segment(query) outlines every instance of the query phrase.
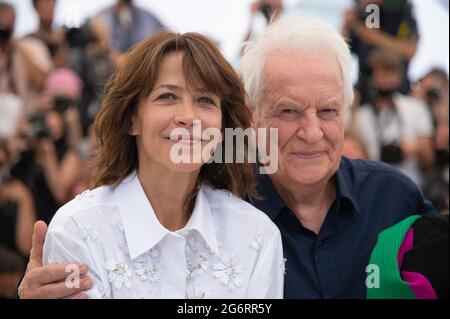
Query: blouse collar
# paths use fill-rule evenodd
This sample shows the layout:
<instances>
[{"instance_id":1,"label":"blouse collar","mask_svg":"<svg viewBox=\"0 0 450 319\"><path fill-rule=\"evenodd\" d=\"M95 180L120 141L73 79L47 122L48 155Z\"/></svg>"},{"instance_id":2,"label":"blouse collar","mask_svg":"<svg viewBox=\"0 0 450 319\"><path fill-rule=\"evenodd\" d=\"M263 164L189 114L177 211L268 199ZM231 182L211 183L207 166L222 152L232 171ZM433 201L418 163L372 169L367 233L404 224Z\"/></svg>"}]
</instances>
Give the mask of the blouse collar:
<instances>
[{"instance_id":1,"label":"blouse collar","mask_svg":"<svg viewBox=\"0 0 450 319\"><path fill-rule=\"evenodd\" d=\"M216 236L215 227L211 214L211 207L204 189L207 186L201 186L197 196L192 215L184 228L173 232L161 225L142 187L135 170L117 186L114 191L117 198L119 209L130 257L134 259L151 249L161 241L166 235L181 236L188 231L195 230L201 235L211 250L220 257L218 241Z\"/></svg>"}]
</instances>

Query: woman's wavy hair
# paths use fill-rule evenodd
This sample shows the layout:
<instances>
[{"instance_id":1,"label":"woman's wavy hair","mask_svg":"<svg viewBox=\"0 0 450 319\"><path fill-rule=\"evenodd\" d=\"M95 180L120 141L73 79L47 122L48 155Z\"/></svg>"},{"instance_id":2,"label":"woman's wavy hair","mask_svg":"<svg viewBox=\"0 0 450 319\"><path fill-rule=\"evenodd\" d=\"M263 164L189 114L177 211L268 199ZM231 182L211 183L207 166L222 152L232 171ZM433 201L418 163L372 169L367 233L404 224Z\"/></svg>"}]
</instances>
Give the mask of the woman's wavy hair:
<instances>
[{"instance_id":1,"label":"woman's wavy hair","mask_svg":"<svg viewBox=\"0 0 450 319\"><path fill-rule=\"evenodd\" d=\"M148 96L154 87L160 64L165 55L174 51L183 53L182 67L185 79L192 88L206 87L210 91L220 97L222 112L222 131L226 128L240 128L245 129L251 127L251 113L245 102L245 90L238 75L222 55L214 43L205 36L197 33L178 34L166 31L161 31L133 47L128 56L107 82L101 108L95 119L94 126L98 141L98 146L92 156L93 173L90 187L97 187L101 185L117 185L139 165L135 137L130 135L131 119L140 101ZM242 198L255 195L254 166L249 163L225 163L207 163L201 167L196 187L185 199L185 209L193 209L197 192L201 183L205 183L216 189L225 189ZM225 154L225 145L221 143L217 146L222 148L221 154ZM246 139L244 146L247 152L248 143Z\"/></svg>"}]
</instances>

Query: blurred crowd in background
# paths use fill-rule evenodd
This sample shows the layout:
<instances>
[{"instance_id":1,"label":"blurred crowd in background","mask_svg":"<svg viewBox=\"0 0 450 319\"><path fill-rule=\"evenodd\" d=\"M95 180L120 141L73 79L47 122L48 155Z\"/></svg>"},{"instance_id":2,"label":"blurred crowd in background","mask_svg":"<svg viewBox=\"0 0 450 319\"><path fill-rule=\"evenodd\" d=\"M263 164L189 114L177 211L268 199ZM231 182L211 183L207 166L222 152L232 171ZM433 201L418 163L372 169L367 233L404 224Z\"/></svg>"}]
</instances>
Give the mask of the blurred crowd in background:
<instances>
[{"instance_id":1,"label":"blurred crowd in background","mask_svg":"<svg viewBox=\"0 0 450 319\"><path fill-rule=\"evenodd\" d=\"M91 125L100 106L102 90L107 79L126 56L130 47L166 25L155 14L137 6L130 0L121 0L97 13L79 27L54 27L54 15L56 0L30 0L39 18L37 29L23 37L16 37L14 31L16 13L13 5L0 2L0 298L13 298L30 250L34 222L40 219L49 222L58 208L88 187L90 172L88 157L97 144ZM407 76L409 62L416 52L420 34L410 2L404 0L356 0L353 8L344 13L342 30L359 62L359 78L355 86L355 101L347 114L344 153L348 157L383 161L397 167L417 183L439 212L447 215L449 206L448 140L449 136L448 72L439 68L431 68L418 82L410 83ZM249 9L251 15L263 17L265 25L275 16L285 14L282 0L254 1ZM365 9L367 4L378 4L380 9L380 28L367 28L365 24L369 14ZM259 31L249 28L246 38Z\"/></svg>"}]
</instances>

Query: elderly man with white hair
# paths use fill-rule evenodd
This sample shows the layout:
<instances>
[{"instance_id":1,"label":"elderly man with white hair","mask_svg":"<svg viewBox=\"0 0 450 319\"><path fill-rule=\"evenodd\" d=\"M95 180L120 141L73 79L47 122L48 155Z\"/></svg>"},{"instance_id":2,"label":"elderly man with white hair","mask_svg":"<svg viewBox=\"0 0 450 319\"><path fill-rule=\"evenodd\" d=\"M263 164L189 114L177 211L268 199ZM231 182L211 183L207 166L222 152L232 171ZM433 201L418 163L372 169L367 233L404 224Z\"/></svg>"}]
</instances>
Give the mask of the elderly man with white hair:
<instances>
[{"instance_id":1,"label":"elderly man with white hair","mask_svg":"<svg viewBox=\"0 0 450 319\"><path fill-rule=\"evenodd\" d=\"M348 45L333 27L323 22L293 16L281 18L270 26L267 31L248 42L244 50L240 70L254 115L254 123L259 128L278 128L278 169L273 175L259 175L258 190L263 199L251 201L253 205L266 213L281 230L286 266L284 298L365 298L367 288L365 284L370 254L377 240L378 233L413 214L433 214L435 209L423 197L416 185L400 172L380 163L348 159L342 156L344 133L344 116L353 100L351 58Z\"/></svg>"},{"instance_id":2,"label":"elderly man with white hair","mask_svg":"<svg viewBox=\"0 0 450 319\"><path fill-rule=\"evenodd\" d=\"M334 28L323 22L291 16L285 16L274 22L266 31L248 42L242 58L240 70L254 115L255 126L259 128L278 128L278 166L275 174L258 176L259 199L251 199L252 204L267 214L281 230L286 266L284 298L366 298L366 270L371 252L377 240L378 233L415 213L423 214L434 213L434 208L423 197L420 191L412 181L398 171L384 164L359 160L352 160L342 157L342 148L344 136L344 116L353 99L350 54L347 44ZM40 272L46 283L38 283L36 277L26 275L21 286L21 296L26 296L30 287L41 287L36 297L57 296L66 292L56 290L52 283L59 280L56 265L39 266L40 245L35 245L31 263L35 273Z\"/></svg>"}]
</instances>

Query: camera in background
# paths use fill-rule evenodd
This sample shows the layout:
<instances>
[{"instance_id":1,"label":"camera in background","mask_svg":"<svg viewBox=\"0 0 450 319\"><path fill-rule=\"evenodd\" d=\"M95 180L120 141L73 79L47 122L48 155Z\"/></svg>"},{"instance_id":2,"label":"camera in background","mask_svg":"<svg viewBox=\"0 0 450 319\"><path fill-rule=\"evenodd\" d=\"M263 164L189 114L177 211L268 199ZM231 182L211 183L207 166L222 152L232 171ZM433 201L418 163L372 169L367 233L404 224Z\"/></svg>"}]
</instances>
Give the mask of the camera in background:
<instances>
[{"instance_id":1,"label":"camera in background","mask_svg":"<svg viewBox=\"0 0 450 319\"><path fill-rule=\"evenodd\" d=\"M71 98L63 95L58 95L54 97L53 102L53 109L59 113L62 114L66 112L70 106L74 105L75 103Z\"/></svg>"}]
</instances>

